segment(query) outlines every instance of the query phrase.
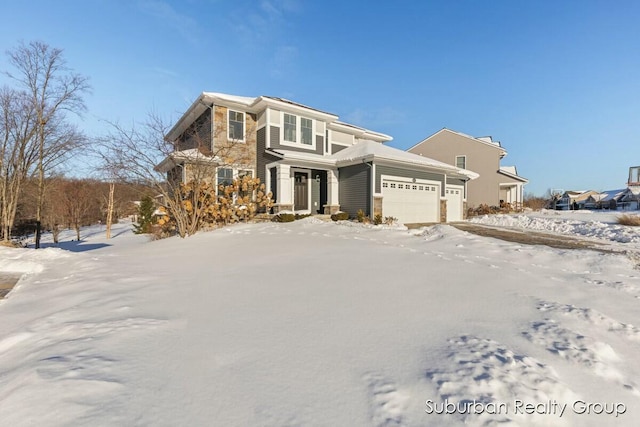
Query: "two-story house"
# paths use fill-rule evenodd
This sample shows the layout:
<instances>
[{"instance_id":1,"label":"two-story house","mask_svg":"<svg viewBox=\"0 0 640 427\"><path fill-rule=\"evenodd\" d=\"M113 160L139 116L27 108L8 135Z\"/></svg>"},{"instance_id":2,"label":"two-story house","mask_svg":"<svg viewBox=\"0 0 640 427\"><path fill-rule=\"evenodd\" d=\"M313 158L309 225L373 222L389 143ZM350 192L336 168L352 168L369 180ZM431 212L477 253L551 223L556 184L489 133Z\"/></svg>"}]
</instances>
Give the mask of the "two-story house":
<instances>
[{"instance_id":1,"label":"two-story house","mask_svg":"<svg viewBox=\"0 0 640 427\"><path fill-rule=\"evenodd\" d=\"M177 151L170 156L172 160L159 163L158 169L184 181L189 180L188 165L195 158L215 166L215 178L219 184L246 174L258 177L274 195L274 212L329 213L344 211L354 216L361 209L369 218L375 215L392 216L404 223L437 222L462 219L465 183L478 175L465 169L383 145L391 136L339 121L336 115L281 98L266 96L246 97L204 92L194 102L168 133L165 138L174 144ZM195 151L199 156L189 155Z\"/></svg>"},{"instance_id":2,"label":"two-story house","mask_svg":"<svg viewBox=\"0 0 640 427\"><path fill-rule=\"evenodd\" d=\"M479 178L467 183L467 203L469 207L476 207L482 204L493 206L498 206L502 203L509 203L516 208L522 205L524 186L528 181L525 177L519 176L515 166L500 166L501 160L508 154L498 141L494 141L491 137L474 137L448 129L444 128L408 149L410 153L428 157L453 165L459 168L471 170L479 174Z\"/></svg>"}]
</instances>

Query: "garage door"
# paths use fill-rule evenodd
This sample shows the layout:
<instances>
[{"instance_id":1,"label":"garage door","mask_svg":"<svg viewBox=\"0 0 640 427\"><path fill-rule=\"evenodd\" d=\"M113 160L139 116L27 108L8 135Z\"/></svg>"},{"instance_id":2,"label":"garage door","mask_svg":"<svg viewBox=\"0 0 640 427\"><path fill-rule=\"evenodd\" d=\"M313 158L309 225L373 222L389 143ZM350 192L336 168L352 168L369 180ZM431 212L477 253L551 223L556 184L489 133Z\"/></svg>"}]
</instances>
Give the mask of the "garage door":
<instances>
[{"instance_id":1,"label":"garage door","mask_svg":"<svg viewBox=\"0 0 640 427\"><path fill-rule=\"evenodd\" d=\"M414 182L410 179L395 177L382 177L383 212L383 217L391 216L396 218L402 223L416 223L439 222L439 215L440 183Z\"/></svg>"},{"instance_id":2,"label":"garage door","mask_svg":"<svg viewBox=\"0 0 640 427\"><path fill-rule=\"evenodd\" d=\"M445 186L445 196L447 200L446 219L447 222L457 221L461 221L463 218L463 202L464 188L461 186Z\"/></svg>"}]
</instances>

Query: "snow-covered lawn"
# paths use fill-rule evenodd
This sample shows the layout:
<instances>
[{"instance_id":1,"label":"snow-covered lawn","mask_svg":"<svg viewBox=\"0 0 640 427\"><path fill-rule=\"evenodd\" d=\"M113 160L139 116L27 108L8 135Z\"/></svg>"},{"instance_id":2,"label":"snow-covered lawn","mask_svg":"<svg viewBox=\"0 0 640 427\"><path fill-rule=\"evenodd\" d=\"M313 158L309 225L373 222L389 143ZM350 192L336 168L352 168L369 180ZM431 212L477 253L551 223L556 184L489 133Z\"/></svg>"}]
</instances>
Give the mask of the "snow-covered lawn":
<instances>
[{"instance_id":1,"label":"snow-covered lawn","mask_svg":"<svg viewBox=\"0 0 640 427\"><path fill-rule=\"evenodd\" d=\"M105 240L100 229L85 230L83 242L68 242L41 250L0 248L0 271L25 273L21 281L0 305L0 426L418 426L497 425L636 426L640 412L640 327L640 274L633 257L596 252L521 245L464 233L444 224L419 230L373 228L351 223L325 223L309 218L289 224L268 223L232 226L182 240L177 238L151 242L130 232L130 223L117 226L114 239ZM612 214L592 214L590 219L550 212L473 220L500 225L554 230L614 241L636 251L640 245L639 229L616 230Z\"/></svg>"}]
</instances>

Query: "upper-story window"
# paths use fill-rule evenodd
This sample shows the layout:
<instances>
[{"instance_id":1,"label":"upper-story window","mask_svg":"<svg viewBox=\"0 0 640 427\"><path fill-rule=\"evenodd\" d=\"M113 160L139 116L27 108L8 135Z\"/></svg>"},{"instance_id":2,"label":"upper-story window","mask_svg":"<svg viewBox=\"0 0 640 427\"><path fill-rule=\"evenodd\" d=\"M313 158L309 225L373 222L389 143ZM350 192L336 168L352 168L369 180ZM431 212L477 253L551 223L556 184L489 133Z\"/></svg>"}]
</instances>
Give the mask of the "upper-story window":
<instances>
[{"instance_id":1,"label":"upper-story window","mask_svg":"<svg viewBox=\"0 0 640 427\"><path fill-rule=\"evenodd\" d=\"M455 160L456 162L456 167L462 169L466 169L466 156L462 155L464 156L456 156Z\"/></svg>"},{"instance_id":2,"label":"upper-story window","mask_svg":"<svg viewBox=\"0 0 640 427\"><path fill-rule=\"evenodd\" d=\"M312 145L312 136L313 132L312 125L312 121L311 119L301 118L301 140L302 144L308 145Z\"/></svg>"},{"instance_id":3,"label":"upper-story window","mask_svg":"<svg viewBox=\"0 0 640 427\"><path fill-rule=\"evenodd\" d=\"M307 146L314 146L313 135L314 131L313 120L306 118L297 116L292 114L284 113L283 116L283 141L290 143L300 143Z\"/></svg>"},{"instance_id":4,"label":"upper-story window","mask_svg":"<svg viewBox=\"0 0 640 427\"><path fill-rule=\"evenodd\" d=\"M245 115L244 113L230 110L228 112L228 139L236 141L244 141Z\"/></svg>"},{"instance_id":5,"label":"upper-story window","mask_svg":"<svg viewBox=\"0 0 640 427\"><path fill-rule=\"evenodd\" d=\"M293 115L284 113L284 140L290 142L297 142L297 117Z\"/></svg>"}]
</instances>

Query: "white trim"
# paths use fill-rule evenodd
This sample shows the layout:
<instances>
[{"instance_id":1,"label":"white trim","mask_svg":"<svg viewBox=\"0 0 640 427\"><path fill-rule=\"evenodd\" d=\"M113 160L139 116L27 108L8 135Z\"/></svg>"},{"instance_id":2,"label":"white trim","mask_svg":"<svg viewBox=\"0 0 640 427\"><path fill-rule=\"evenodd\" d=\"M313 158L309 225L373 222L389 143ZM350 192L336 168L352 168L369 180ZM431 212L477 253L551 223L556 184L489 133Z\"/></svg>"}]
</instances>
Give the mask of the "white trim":
<instances>
[{"instance_id":1,"label":"white trim","mask_svg":"<svg viewBox=\"0 0 640 427\"><path fill-rule=\"evenodd\" d=\"M270 130L271 122L271 110L272 109L268 108L265 111L265 126L264 124L265 130L265 148L270 148L271 146Z\"/></svg>"},{"instance_id":2,"label":"white trim","mask_svg":"<svg viewBox=\"0 0 640 427\"><path fill-rule=\"evenodd\" d=\"M281 137L279 142L281 146L287 146L305 149L305 150L314 151L316 150L316 141L314 137L316 132L316 120L308 117L308 116L297 115L286 111L281 111L280 114L281 123L280 127L281 131ZM296 126L295 133L296 142L285 140L285 115L289 115L295 117ZM302 144L302 119L311 120L312 123L311 144Z\"/></svg>"}]
</instances>

